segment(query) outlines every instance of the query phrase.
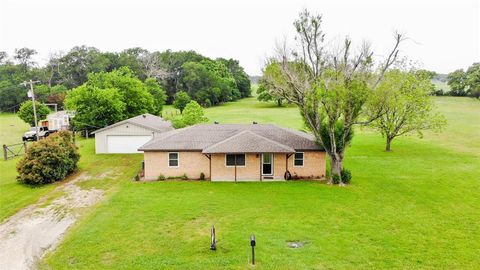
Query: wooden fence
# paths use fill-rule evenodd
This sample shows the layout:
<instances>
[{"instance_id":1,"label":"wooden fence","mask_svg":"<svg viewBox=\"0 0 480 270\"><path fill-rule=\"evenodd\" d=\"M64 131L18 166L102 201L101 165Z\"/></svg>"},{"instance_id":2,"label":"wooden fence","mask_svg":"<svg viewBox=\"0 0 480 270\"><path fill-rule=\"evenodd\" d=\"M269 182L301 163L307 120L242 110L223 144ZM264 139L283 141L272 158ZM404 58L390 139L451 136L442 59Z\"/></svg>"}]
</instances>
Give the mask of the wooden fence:
<instances>
[{"instance_id":1,"label":"wooden fence","mask_svg":"<svg viewBox=\"0 0 480 270\"><path fill-rule=\"evenodd\" d=\"M14 157L23 155L26 151L27 147L27 142L23 141L25 142L9 145L3 145L3 154L4 160L7 160Z\"/></svg>"}]
</instances>

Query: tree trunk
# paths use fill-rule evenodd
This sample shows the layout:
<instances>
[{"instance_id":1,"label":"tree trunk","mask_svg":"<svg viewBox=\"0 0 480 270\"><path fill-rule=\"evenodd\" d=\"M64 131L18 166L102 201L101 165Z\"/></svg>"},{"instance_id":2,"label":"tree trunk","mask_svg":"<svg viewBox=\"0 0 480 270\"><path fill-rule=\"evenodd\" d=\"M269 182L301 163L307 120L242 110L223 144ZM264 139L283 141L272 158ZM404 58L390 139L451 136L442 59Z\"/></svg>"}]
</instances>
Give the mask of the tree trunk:
<instances>
[{"instance_id":1,"label":"tree trunk","mask_svg":"<svg viewBox=\"0 0 480 270\"><path fill-rule=\"evenodd\" d=\"M281 99L277 99L277 106L281 107L282 105L282 100Z\"/></svg>"},{"instance_id":2,"label":"tree trunk","mask_svg":"<svg viewBox=\"0 0 480 270\"><path fill-rule=\"evenodd\" d=\"M343 159L335 158L331 158L331 174L333 178L333 175L341 175L341 171L343 167Z\"/></svg>"},{"instance_id":3,"label":"tree trunk","mask_svg":"<svg viewBox=\"0 0 480 270\"><path fill-rule=\"evenodd\" d=\"M386 143L386 147L385 150L389 152L391 149L391 143L393 139L394 138L387 137Z\"/></svg>"}]
</instances>

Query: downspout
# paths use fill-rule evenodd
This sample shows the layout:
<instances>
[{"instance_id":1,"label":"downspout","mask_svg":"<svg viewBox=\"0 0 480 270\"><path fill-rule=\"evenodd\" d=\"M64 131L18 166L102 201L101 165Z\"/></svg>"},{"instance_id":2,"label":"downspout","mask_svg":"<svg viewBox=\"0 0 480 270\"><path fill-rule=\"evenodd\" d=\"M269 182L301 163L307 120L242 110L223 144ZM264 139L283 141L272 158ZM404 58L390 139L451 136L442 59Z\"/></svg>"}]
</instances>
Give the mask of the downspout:
<instances>
[{"instance_id":1,"label":"downspout","mask_svg":"<svg viewBox=\"0 0 480 270\"><path fill-rule=\"evenodd\" d=\"M289 173L288 168L288 159L294 154L286 154L286 170L285 175L288 171Z\"/></svg>"},{"instance_id":2,"label":"downspout","mask_svg":"<svg viewBox=\"0 0 480 270\"><path fill-rule=\"evenodd\" d=\"M211 153L209 156L208 154L204 154L209 160L209 179L211 182Z\"/></svg>"},{"instance_id":3,"label":"downspout","mask_svg":"<svg viewBox=\"0 0 480 270\"><path fill-rule=\"evenodd\" d=\"M294 154L286 154L286 169L288 172L288 159Z\"/></svg>"},{"instance_id":4,"label":"downspout","mask_svg":"<svg viewBox=\"0 0 480 270\"><path fill-rule=\"evenodd\" d=\"M234 165L235 169L235 182L237 182L237 170L236 157L235 159L235 167Z\"/></svg>"}]
</instances>

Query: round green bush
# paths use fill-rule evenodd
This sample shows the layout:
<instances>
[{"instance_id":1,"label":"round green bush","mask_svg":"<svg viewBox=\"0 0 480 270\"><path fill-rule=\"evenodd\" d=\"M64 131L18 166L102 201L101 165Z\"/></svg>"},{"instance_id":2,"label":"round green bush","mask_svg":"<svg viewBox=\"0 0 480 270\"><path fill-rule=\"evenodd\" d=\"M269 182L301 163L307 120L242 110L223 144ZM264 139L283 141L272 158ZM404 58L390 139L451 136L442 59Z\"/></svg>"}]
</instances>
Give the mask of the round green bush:
<instances>
[{"instance_id":1,"label":"round green bush","mask_svg":"<svg viewBox=\"0 0 480 270\"><path fill-rule=\"evenodd\" d=\"M344 184L349 184L352 177L351 172L347 169L342 169L341 172L341 179Z\"/></svg>"},{"instance_id":2,"label":"round green bush","mask_svg":"<svg viewBox=\"0 0 480 270\"><path fill-rule=\"evenodd\" d=\"M71 173L76 170L78 161L80 157L77 148L72 141L72 137L70 133L66 131L62 131L37 142L33 143L28 147L25 156L17 163L17 173L18 171L17 181L28 184L35 185L39 185L62 180Z\"/></svg>"}]
</instances>

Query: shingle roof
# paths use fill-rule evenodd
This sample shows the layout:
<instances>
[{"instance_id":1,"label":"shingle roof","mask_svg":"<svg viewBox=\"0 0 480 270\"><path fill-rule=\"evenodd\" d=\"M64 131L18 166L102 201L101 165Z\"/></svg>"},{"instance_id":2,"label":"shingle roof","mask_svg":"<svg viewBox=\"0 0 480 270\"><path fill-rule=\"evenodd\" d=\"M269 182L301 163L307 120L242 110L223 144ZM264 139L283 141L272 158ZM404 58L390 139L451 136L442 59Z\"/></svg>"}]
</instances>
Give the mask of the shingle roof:
<instances>
[{"instance_id":1,"label":"shingle roof","mask_svg":"<svg viewBox=\"0 0 480 270\"><path fill-rule=\"evenodd\" d=\"M296 151L294 149L288 146L279 143L254 133L249 130L245 130L229 138L205 148L202 152L203 153L211 154L216 153L260 153L258 152L267 153L293 153Z\"/></svg>"},{"instance_id":2,"label":"shingle roof","mask_svg":"<svg viewBox=\"0 0 480 270\"><path fill-rule=\"evenodd\" d=\"M303 132L283 128L268 124L202 124L171 131L161 134L151 141L141 147L139 151L204 151L209 153L260 152L278 152L289 153L293 150L324 150L315 141L313 136Z\"/></svg>"},{"instance_id":3,"label":"shingle roof","mask_svg":"<svg viewBox=\"0 0 480 270\"><path fill-rule=\"evenodd\" d=\"M127 123L140 126L158 132L165 132L173 130L171 122L167 121L160 117L148 113L140 115L121 121L111 125L97 130L92 133L96 133L118 126Z\"/></svg>"}]
</instances>

